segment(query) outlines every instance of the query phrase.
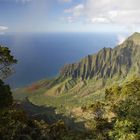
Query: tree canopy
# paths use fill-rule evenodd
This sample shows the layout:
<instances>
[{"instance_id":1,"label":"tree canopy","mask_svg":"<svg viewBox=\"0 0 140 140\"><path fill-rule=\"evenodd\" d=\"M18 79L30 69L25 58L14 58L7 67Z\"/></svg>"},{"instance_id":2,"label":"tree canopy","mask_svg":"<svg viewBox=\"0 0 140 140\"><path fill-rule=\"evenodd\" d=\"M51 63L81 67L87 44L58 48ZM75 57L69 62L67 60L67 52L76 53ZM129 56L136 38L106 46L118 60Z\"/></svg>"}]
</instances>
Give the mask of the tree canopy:
<instances>
[{"instance_id":1,"label":"tree canopy","mask_svg":"<svg viewBox=\"0 0 140 140\"><path fill-rule=\"evenodd\" d=\"M16 63L17 63L17 60L13 57L15 56L11 55L11 52L9 48L4 46L0 45L0 79L4 79L8 77L10 73L11 74L12 73L12 69L11 66Z\"/></svg>"},{"instance_id":2,"label":"tree canopy","mask_svg":"<svg viewBox=\"0 0 140 140\"><path fill-rule=\"evenodd\" d=\"M17 63L17 61L14 57L14 56L11 55L11 50L10 52L9 48L5 47L0 45L0 109L3 108L8 107L12 104L13 100L11 90L10 92L10 88L7 84L6 86L2 80L5 78L7 78L12 71L11 66L16 63Z\"/></svg>"}]
</instances>

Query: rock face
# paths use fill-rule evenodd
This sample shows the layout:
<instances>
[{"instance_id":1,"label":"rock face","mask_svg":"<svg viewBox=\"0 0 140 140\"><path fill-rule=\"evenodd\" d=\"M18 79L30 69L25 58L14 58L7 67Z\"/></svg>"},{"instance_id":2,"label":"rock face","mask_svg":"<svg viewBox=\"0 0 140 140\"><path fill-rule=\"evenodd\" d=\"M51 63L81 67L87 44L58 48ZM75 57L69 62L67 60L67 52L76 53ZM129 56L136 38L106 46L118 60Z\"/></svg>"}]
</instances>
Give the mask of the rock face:
<instances>
[{"instance_id":1,"label":"rock face","mask_svg":"<svg viewBox=\"0 0 140 140\"><path fill-rule=\"evenodd\" d=\"M60 72L60 77L66 77L64 78L70 77L74 79L79 78L80 78L83 80L95 78L111 78L116 75L119 76L124 77L131 73L140 73L140 33L135 33L127 39L121 44L115 47L114 49L110 48L104 48L94 55L89 55L81 60L80 62L71 64L68 64L63 67Z\"/></svg>"}]
</instances>

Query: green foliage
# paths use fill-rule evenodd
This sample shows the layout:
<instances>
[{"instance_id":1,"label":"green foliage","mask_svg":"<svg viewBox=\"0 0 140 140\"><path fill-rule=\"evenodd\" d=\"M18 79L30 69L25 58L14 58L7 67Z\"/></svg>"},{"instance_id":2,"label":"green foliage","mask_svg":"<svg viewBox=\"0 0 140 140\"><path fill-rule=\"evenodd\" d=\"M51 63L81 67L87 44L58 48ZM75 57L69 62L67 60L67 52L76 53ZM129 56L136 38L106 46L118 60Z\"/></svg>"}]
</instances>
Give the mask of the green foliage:
<instances>
[{"instance_id":1,"label":"green foliage","mask_svg":"<svg viewBox=\"0 0 140 140\"><path fill-rule=\"evenodd\" d=\"M112 107L112 112L114 112L116 116L114 121L112 121L113 127L112 131L111 129L109 135L111 140L132 140L139 140L140 138L140 81L137 77L136 79L132 79L128 82L127 82L120 87L119 94L114 92L116 91L113 88L112 91L113 91L111 94L107 92L110 98L108 99L115 99L116 97L117 102L112 102L115 103L111 105ZM112 103L111 100L110 102Z\"/></svg>"},{"instance_id":2,"label":"green foliage","mask_svg":"<svg viewBox=\"0 0 140 140\"><path fill-rule=\"evenodd\" d=\"M84 111L89 110L93 112L93 113L94 118L98 118L96 119L101 118L102 118L105 110L104 105L105 107L105 104L101 102L97 101L97 103L95 100L95 103L88 106L83 106L82 109Z\"/></svg>"},{"instance_id":3,"label":"green foliage","mask_svg":"<svg viewBox=\"0 0 140 140\"><path fill-rule=\"evenodd\" d=\"M11 70L11 65L17 62L17 60L13 58L15 57L11 55L11 50L10 52L9 48L5 47L0 45L0 110L1 108L10 107L8 106L12 105L13 100L11 90L10 92L10 88L9 86L4 84L4 83L1 79L5 78L10 74Z\"/></svg>"},{"instance_id":4,"label":"green foliage","mask_svg":"<svg viewBox=\"0 0 140 140\"><path fill-rule=\"evenodd\" d=\"M65 126L64 122L60 120L57 122L51 125L46 124L46 122L42 120L43 121L35 121L37 120L34 121L36 126L38 127L40 132L44 139L49 140L57 139L60 140L67 132L67 128Z\"/></svg>"},{"instance_id":5,"label":"green foliage","mask_svg":"<svg viewBox=\"0 0 140 140\"><path fill-rule=\"evenodd\" d=\"M18 131L22 131L26 126L26 117L24 112L20 110L12 109L3 109L5 110L0 110L0 119L1 117L0 122L0 139L3 140L10 140L8 139L12 140L17 139L17 138L21 132Z\"/></svg>"},{"instance_id":6,"label":"green foliage","mask_svg":"<svg viewBox=\"0 0 140 140\"><path fill-rule=\"evenodd\" d=\"M13 99L12 94L10 90L10 87L8 85L4 85L4 84L0 79L0 109L7 107L10 107L8 106L12 105Z\"/></svg>"},{"instance_id":7,"label":"green foliage","mask_svg":"<svg viewBox=\"0 0 140 140\"><path fill-rule=\"evenodd\" d=\"M56 139L61 140L61 136L62 138L67 132L67 130L63 121L61 121L61 120L51 125L48 125L45 121L41 120L43 121L32 120L27 117L25 112L23 110L14 108L12 109L5 109L0 111L0 140L54 140Z\"/></svg>"},{"instance_id":8,"label":"green foliage","mask_svg":"<svg viewBox=\"0 0 140 140\"><path fill-rule=\"evenodd\" d=\"M134 124L136 123L126 119L120 120L117 119L114 125L114 127L112 131L110 131L109 135L112 140L139 140L140 137L137 131L138 126L136 125L138 124Z\"/></svg>"},{"instance_id":9,"label":"green foliage","mask_svg":"<svg viewBox=\"0 0 140 140\"><path fill-rule=\"evenodd\" d=\"M117 99L121 93L120 94L121 90L121 87L115 84L115 86L114 84L111 88L107 89L106 88L105 95L105 99L109 101L116 102L117 100Z\"/></svg>"},{"instance_id":10,"label":"green foliage","mask_svg":"<svg viewBox=\"0 0 140 140\"><path fill-rule=\"evenodd\" d=\"M14 56L11 55L11 51L7 47L3 46L0 45L0 79L7 78L8 75L11 74L12 70L11 71L11 66L16 63L17 63L17 61L14 57Z\"/></svg>"},{"instance_id":11,"label":"green foliage","mask_svg":"<svg viewBox=\"0 0 140 140\"><path fill-rule=\"evenodd\" d=\"M105 103L97 102L95 102L89 106L83 106L82 108L83 112L87 112L89 110L93 112L91 113L95 115L94 116L93 120L90 120L89 123L93 131L93 135L94 139L105 140L139 140L140 138L140 79L138 78L134 78L126 82L121 85L116 85L118 84L113 85L112 87L105 90ZM110 114L111 115L113 116L111 118Z\"/></svg>"}]
</instances>

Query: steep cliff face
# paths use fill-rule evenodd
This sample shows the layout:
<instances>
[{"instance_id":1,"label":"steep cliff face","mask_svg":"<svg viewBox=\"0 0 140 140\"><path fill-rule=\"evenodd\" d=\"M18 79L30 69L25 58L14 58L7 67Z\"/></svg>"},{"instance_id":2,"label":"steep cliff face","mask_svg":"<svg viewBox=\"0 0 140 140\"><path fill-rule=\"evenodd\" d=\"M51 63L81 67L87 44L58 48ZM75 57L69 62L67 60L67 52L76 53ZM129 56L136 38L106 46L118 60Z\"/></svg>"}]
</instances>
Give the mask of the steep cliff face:
<instances>
[{"instance_id":1,"label":"steep cliff face","mask_svg":"<svg viewBox=\"0 0 140 140\"><path fill-rule=\"evenodd\" d=\"M82 80L86 79L99 78L111 78L116 75L119 76L123 77L127 76L130 72L139 73L140 71L140 61L139 63L140 55L140 33L135 33L131 36L125 41L120 45L116 46L114 49L110 48L104 48L94 55L90 55L82 59L80 62L66 65L61 69L60 74L61 77L72 77L73 79L78 78L82 78Z\"/></svg>"}]
</instances>

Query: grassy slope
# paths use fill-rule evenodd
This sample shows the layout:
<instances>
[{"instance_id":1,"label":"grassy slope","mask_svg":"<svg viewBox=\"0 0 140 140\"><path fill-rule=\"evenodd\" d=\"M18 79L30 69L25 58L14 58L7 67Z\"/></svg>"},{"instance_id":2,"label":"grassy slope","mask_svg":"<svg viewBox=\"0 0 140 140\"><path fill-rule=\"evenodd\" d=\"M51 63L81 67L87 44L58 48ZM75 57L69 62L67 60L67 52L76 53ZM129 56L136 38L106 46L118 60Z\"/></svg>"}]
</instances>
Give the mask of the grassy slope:
<instances>
[{"instance_id":1,"label":"grassy slope","mask_svg":"<svg viewBox=\"0 0 140 140\"><path fill-rule=\"evenodd\" d=\"M28 97L29 101L34 104L40 106L47 106L56 107L58 111L64 113L63 110L65 110L65 113L68 112L74 108L81 107L92 103L97 100L104 100L104 88L105 90L103 83L104 83L103 79L98 79L98 81L97 81L94 79L85 81L81 81L79 78L75 83L76 84L72 86L68 83L72 83L73 82L72 80L68 78L63 81L56 84L55 85L48 89L44 86L42 86L46 81L44 80L40 82L40 81L32 85L31 88L33 85L37 85L41 86L37 89L30 91L32 90L28 90L29 88L29 87L27 88L19 89L14 92L14 95L16 99L23 99L24 97ZM108 80L104 81L106 82L106 87L111 85L113 82L111 81L115 81L115 82L117 81L113 79L113 80L108 79ZM68 90L66 90L66 86L64 85L67 85Z\"/></svg>"}]
</instances>

